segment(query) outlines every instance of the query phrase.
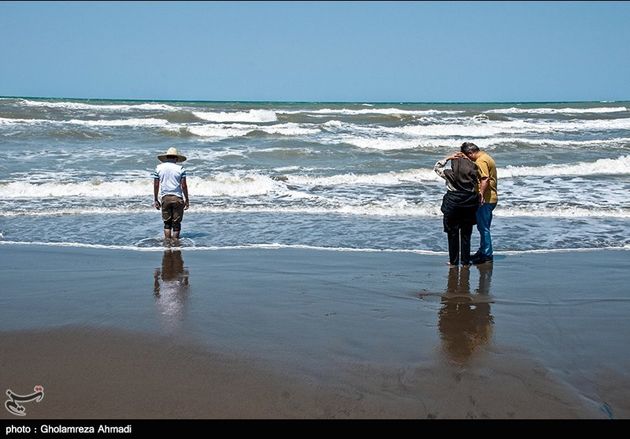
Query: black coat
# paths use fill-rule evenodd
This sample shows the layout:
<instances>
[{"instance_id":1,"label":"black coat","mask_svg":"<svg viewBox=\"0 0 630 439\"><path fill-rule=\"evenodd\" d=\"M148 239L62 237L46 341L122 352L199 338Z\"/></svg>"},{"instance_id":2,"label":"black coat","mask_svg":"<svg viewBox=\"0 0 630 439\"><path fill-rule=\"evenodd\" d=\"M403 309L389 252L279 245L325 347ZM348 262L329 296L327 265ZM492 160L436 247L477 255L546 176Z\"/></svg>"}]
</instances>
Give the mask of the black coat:
<instances>
[{"instance_id":1,"label":"black coat","mask_svg":"<svg viewBox=\"0 0 630 439\"><path fill-rule=\"evenodd\" d=\"M448 232L451 228L456 227L476 224L476 213L479 206L479 196L477 192L461 191L448 191L443 198L441 209L444 215L444 231Z\"/></svg>"}]
</instances>

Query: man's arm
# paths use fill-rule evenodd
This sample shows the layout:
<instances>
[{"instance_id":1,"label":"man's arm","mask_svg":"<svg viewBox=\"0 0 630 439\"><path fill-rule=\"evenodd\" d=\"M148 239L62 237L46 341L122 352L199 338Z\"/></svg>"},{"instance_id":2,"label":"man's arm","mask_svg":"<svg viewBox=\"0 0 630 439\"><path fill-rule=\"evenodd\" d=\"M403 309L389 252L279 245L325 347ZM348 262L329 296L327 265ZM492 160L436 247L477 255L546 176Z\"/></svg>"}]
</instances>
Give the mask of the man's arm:
<instances>
[{"instance_id":1,"label":"man's arm","mask_svg":"<svg viewBox=\"0 0 630 439\"><path fill-rule=\"evenodd\" d=\"M484 195L489 185L489 177L490 175L488 163L484 160L479 159L475 161L478 168L479 174L479 191L480 205L484 205L485 201Z\"/></svg>"},{"instance_id":2,"label":"man's arm","mask_svg":"<svg viewBox=\"0 0 630 439\"><path fill-rule=\"evenodd\" d=\"M154 192L154 206L159 210L161 206L160 202L158 199L159 190L160 180L158 179L154 179L154 186L153 184Z\"/></svg>"},{"instance_id":3,"label":"man's arm","mask_svg":"<svg viewBox=\"0 0 630 439\"><path fill-rule=\"evenodd\" d=\"M485 202L484 194L489 184L489 178L487 177L481 177L480 184L479 194L480 200L480 204L484 204Z\"/></svg>"},{"instance_id":4,"label":"man's arm","mask_svg":"<svg viewBox=\"0 0 630 439\"><path fill-rule=\"evenodd\" d=\"M181 183L182 189L185 199L185 205L184 210L187 210L189 207L189 197L187 184L186 179L185 177L181 179Z\"/></svg>"}]
</instances>

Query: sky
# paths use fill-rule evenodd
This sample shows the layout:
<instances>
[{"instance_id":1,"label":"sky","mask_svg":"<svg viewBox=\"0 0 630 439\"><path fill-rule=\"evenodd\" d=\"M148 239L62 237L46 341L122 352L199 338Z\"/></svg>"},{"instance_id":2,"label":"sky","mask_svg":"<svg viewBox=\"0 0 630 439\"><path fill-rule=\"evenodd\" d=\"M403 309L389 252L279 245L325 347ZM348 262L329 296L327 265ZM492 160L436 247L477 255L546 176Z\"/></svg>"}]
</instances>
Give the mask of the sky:
<instances>
[{"instance_id":1,"label":"sky","mask_svg":"<svg viewBox=\"0 0 630 439\"><path fill-rule=\"evenodd\" d=\"M0 96L130 99L240 101L390 102L516 102L630 100L630 2L189 2L0 2Z\"/></svg>"}]
</instances>

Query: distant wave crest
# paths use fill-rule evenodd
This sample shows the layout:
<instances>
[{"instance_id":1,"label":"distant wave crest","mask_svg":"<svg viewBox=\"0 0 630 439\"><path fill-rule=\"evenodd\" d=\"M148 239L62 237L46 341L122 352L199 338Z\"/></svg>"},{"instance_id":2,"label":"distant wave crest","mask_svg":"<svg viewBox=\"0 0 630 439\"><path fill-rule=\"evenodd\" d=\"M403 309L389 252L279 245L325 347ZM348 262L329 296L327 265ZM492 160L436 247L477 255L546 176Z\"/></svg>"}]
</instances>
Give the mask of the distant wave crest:
<instances>
[{"instance_id":1,"label":"distant wave crest","mask_svg":"<svg viewBox=\"0 0 630 439\"><path fill-rule=\"evenodd\" d=\"M564 114L607 113L624 112L629 110L625 107L604 107L582 108L524 108L510 107L512 108L496 109L486 110L485 113L504 114Z\"/></svg>"}]
</instances>

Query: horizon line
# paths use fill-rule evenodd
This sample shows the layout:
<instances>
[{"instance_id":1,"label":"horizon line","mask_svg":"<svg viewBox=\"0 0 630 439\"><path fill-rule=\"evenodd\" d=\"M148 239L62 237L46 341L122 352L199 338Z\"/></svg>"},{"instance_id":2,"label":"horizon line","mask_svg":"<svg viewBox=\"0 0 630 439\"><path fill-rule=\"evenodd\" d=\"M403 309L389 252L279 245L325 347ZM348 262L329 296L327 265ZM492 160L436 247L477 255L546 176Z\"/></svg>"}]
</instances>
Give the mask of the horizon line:
<instances>
[{"instance_id":1,"label":"horizon line","mask_svg":"<svg viewBox=\"0 0 630 439\"><path fill-rule=\"evenodd\" d=\"M401 105L412 104L439 104L443 105L454 104L549 104L572 103L605 103L630 102L630 99L600 100L570 100L548 101L541 100L523 101L367 101L354 101L314 100L310 101L306 100L207 100L203 99L199 100L183 99L150 99L128 98L104 98L92 97L88 98L68 97L34 96L9 96L1 95L0 99L47 99L64 100L87 101L118 101L141 102L151 101L154 102L189 102L212 103L273 103L314 104L355 104L359 103L378 104L397 104Z\"/></svg>"}]
</instances>

